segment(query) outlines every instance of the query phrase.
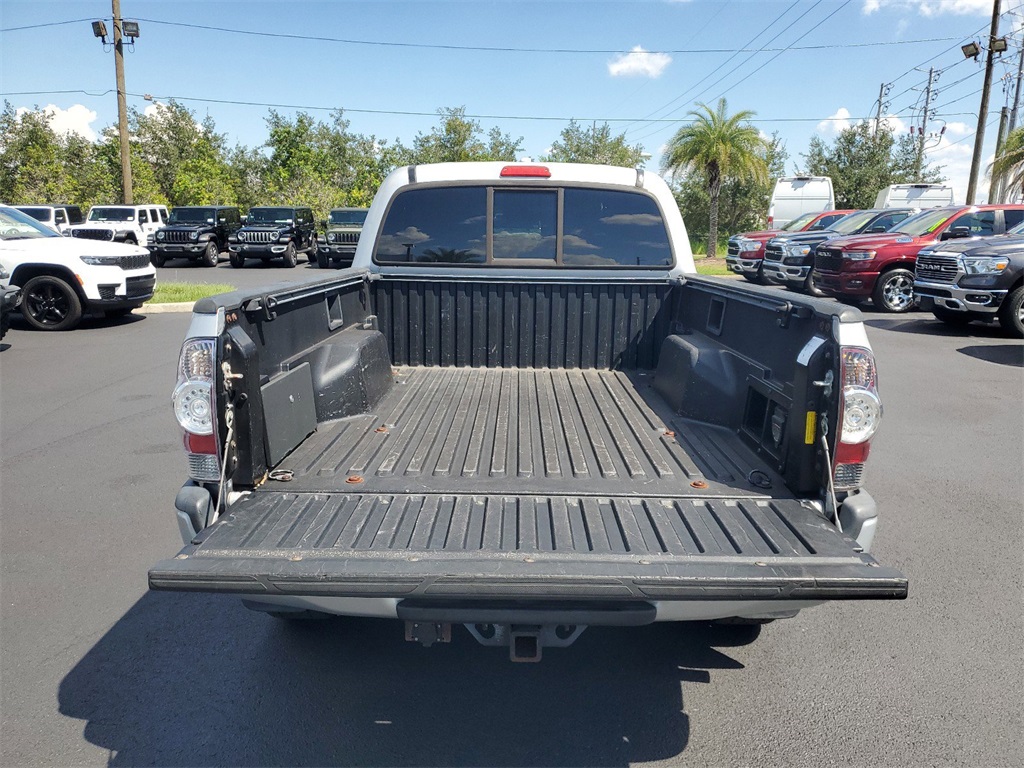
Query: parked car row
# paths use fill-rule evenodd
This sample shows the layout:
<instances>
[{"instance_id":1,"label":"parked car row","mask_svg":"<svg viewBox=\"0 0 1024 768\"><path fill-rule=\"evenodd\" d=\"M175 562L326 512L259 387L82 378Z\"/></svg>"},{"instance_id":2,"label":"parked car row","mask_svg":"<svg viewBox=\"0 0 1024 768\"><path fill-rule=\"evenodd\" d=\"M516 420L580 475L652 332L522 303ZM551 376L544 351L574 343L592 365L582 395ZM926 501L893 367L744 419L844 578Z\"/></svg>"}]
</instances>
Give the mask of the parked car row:
<instances>
[{"instance_id":1,"label":"parked car row","mask_svg":"<svg viewBox=\"0 0 1024 768\"><path fill-rule=\"evenodd\" d=\"M920 306L947 323L963 323L981 319L997 319L1010 332L1021 336L1021 263L1024 258L1024 205L947 206L915 212L912 208L879 208L856 212L834 211L812 214L794 220L786 230L745 233L729 238L728 268L752 281L777 285L813 295L832 297L854 305L870 299L877 311L903 313Z\"/></svg>"}]
</instances>

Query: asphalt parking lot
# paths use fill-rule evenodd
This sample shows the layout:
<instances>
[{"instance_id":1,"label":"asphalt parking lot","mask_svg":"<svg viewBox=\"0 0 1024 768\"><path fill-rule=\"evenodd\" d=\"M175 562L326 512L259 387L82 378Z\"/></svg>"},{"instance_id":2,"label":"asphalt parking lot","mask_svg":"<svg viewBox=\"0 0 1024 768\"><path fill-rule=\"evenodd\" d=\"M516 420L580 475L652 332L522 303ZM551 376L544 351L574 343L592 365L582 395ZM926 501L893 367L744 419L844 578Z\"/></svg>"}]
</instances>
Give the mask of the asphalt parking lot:
<instances>
[{"instance_id":1,"label":"asphalt parking lot","mask_svg":"<svg viewBox=\"0 0 1024 768\"><path fill-rule=\"evenodd\" d=\"M865 313L879 365L886 418L873 444L867 484L884 514L874 554L910 577L910 598L904 602L852 602L821 607L767 627L751 644L730 644L727 635L708 627L661 625L638 629L589 629L571 649L547 651L540 665L512 665L503 652L478 646L464 631L450 645L424 649L404 642L398 622L337 619L296 629L248 612L232 597L147 592L147 567L181 548L171 505L186 471L170 403L179 344L190 319L186 313L88 321L72 333L34 333L18 322L0 345L0 765L156 765L541 766L714 765L1010 766L1024 764L1022 568L1024 345L992 328L947 329L921 313L898 317ZM158 279L231 283L240 286L323 277L318 269L262 267L234 270L224 262L216 270L170 264Z\"/></svg>"}]
</instances>

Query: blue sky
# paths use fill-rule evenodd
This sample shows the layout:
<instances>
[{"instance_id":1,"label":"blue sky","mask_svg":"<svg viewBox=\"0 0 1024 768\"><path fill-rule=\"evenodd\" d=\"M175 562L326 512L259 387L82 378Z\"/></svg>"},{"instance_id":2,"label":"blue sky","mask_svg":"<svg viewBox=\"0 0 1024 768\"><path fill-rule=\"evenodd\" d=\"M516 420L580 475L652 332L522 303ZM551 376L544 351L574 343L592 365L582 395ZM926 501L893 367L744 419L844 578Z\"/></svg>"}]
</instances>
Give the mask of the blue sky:
<instances>
[{"instance_id":1,"label":"blue sky","mask_svg":"<svg viewBox=\"0 0 1024 768\"><path fill-rule=\"evenodd\" d=\"M982 81L982 64L964 58L959 45L987 37L992 0L635 0L631 2L414 2L180 1L121 0L124 18L140 20L141 37L126 57L126 91L163 100L175 96L201 116L211 115L230 141L256 146L265 140L264 106L204 102L199 99L302 105L325 120L330 108L343 107L354 131L407 142L436 123L437 108L462 105L483 124L524 138L523 155L536 157L546 151L569 119L606 121L654 156L648 167L657 166L662 148L696 101L713 102L724 94L731 110L752 109L760 130L781 133L791 157L786 171L794 171L814 134L828 139L848 121L873 115L881 83L891 82L888 111L893 125L903 132L920 119L928 67L942 69L929 132L945 134L929 138L927 159L944 167L962 201L966 188ZM0 96L18 107L52 107L55 128L91 135L116 120L112 53L93 38L88 21L21 31L10 28L80 19L110 18L108 1L1 0L0 59ZM993 154L999 109L1013 94L995 81L983 154L987 163ZM1002 33L1019 31L1023 0L1003 0ZM280 39L156 23L172 22L297 36ZM1017 42L995 69L996 78L1015 73ZM461 50L421 45L535 50ZM149 104L140 96L129 96L129 103L142 110Z\"/></svg>"}]
</instances>

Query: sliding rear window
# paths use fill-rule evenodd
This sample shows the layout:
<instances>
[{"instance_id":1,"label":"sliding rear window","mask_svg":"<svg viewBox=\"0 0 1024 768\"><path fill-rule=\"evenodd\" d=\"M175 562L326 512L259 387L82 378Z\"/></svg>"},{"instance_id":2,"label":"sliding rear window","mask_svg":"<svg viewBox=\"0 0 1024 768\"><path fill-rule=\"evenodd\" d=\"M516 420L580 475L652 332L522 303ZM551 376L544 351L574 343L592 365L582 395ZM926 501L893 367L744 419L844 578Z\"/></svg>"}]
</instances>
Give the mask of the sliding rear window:
<instances>
[{"instance_id":1,"label":"sliding rear window","mask_svg":"<svg viewBox=\"0 0 1024 768\"><path fill-rule=\"evenodd\" d=\"M460 265L552 267L630 267L665 268L674 262L665 223L655 200L642 192L588 188L447 186L410 189L399 194L391 204L376 245L374 260L379 263L453 264Z\"/></svg>"}]
</instances>

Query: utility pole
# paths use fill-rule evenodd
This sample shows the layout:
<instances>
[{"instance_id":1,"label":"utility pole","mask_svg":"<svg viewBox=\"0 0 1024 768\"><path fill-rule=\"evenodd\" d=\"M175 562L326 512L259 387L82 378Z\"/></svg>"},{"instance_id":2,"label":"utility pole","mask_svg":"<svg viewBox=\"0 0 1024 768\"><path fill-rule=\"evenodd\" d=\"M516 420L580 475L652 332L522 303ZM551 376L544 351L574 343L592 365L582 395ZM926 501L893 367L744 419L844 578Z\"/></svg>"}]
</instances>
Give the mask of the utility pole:
<instances>
[{"instance_id":1,"label":"utility pole","mask_svg":"<svg viewBox=\"0 0 1024 768\"><path fill-rule=\"evenodd\" d=\"M915 163L914 176L916 182L922 182L922 175L923 159L925 139L929 117L930 103L932 96L932 89L935 76L934 68L929 68L928 83L925 96L925 102L921 125L919 129L918 142L918 149Z\"/></svg>"},{"instance_id":2,"label":"utility pole","mask_svg":"<svg viewBox=\"0 0 1024 768\"><path fill-rule=\"evenodd\" d=\"M981 162L993 67L994 54L992 48L998 31L1000 0L994 0L992 18L987 50L984 80L978 118L971 168L965 202L969 205L974 204Z\"/></svg>"},{"instance_id":3,"label":"utility pole","mask_svg":"<svg viewBox=\"0 0 1024 768\"><path fill-rule=\"evenodd\" d=\"M882 83L880 86L879 96L877 102L875 122L875 135L877 135L879 131L882 112L885 107L884 97L887 96L892 84Z\"/></svg>"},{"instance_id":4,"label":"utility pole","mask_svg":"<svg viewBox=\"0 0 1024 768\"><path fill-rule=\"evenodd\" d=\"M1018 70L1014 95L1013 105L1010 113L1007 134L1013 131L1016 125L1018 108L1021 94L1021 81L1024 74L1024 45L1023 43L1018 57L1019 59Z\"/></svg>"},{"instance_id":5,"label":"utility pole","mask_svg":"<svg viewBox=\"0 0 1024 768\"><path fill-rule=\"evenodd\" d=\"M118 110L118 126L122 172L123 202L129 205L133 203L132 175L130 160L130 149L128 131L125 78L124 74L122 22L120 10L120 0L112 0L114 52Z\"/></svg>"},{"instance_id":6,"label":"utility pole","mask_svg":"<svg viewBox=\"0 0 1024 768\"><path fill-rule=\"evenodd\" d=\"M998 157L1000 153L1006 138L1009 109L1004 106L1001 110L1000 122L997 137L995 156ZM993 172L990 182L990 187L988 199L989 203L1002 203L1002 174L997 174Z\"/></svg>"}]
</instances>

